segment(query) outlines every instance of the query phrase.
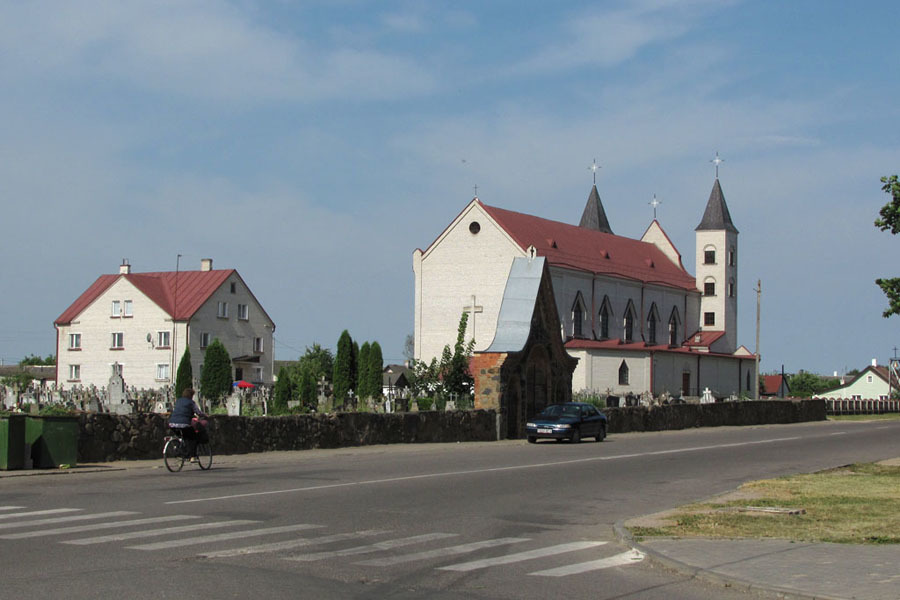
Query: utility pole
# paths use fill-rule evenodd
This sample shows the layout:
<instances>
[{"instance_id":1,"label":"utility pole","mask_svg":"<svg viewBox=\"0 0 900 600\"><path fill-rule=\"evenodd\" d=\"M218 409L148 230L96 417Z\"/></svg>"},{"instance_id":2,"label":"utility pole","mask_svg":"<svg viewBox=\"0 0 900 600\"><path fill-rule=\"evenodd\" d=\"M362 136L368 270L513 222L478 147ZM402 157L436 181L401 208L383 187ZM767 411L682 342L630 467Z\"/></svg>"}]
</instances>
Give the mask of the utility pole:
<instances>
[{"instance_id":1,"label":"utility pole","mask_svg":"<svg viewBox=\"0 0 900 600\"><path fill-rule=\"evenodd\" d=\"M759 394L759 375L760 339L760 318L761 296L761 280L758 280L756 291L757 293L756 329L755 371L754 389L755 391L754 397L757 401L760 399Z\"/></svg>"}]
</instances>

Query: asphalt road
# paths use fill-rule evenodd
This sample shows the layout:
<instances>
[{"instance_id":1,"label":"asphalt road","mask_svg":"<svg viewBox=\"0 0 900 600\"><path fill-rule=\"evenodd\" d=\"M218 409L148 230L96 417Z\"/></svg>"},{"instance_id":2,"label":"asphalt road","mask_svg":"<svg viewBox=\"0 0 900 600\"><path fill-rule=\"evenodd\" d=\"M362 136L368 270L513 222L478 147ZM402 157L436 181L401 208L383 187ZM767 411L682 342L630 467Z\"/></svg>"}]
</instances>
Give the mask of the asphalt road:
<instances>
[{"instance_id":1,"label":"asphalt road","mask_svg":"<svg viewBox=\"0 0 900 600\"><path fill-rule=\"evenodd\" d=\"M797 425L702 429L676 432L612 435L604 442L526 444L523 440L488 443L373 447L217 458L209 473L187 465L182 473L170 474L158 463L130 463L123 471L0 478L0 598L178 598L197 595L213 598L328 598L545 599L549 597L679 599L749 598L745 593L696 581L657 566L616 541L613 523L725 492L749 480L900 456L900 422L824 422Z\"/></svg>"}]
</instances>

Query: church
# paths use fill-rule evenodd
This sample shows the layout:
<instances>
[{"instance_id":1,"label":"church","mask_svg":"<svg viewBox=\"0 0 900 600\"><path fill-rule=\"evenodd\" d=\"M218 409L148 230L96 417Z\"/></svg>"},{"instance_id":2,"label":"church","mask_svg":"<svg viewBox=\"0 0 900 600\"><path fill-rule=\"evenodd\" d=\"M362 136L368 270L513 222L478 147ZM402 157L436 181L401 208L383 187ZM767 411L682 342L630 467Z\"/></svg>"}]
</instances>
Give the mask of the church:
<instances>
[{"instance_id":1,"label":"church","mask_svg":"<svg viewBox=\"0 0 900 600\"><path fill-rule=\"evenodd\" d=\"M680 253L655 217L639 240L613 234L595 182L577 226L491 206L475 197L426 249L413 252L415 283L415 358L428 362L455 340L462 312L468 312L467 338L476 340L471 370L475 379L476 407L500 410L509 437L521 437L525 420L549 404L571 400L574 392L639 398L646 403L668 397L697 398L704 394L722 398L752 394L756 357L737 342L738 231L732 221L717 174L695 235L695 276L687 272Z\"/></svg>"}]
</instances>

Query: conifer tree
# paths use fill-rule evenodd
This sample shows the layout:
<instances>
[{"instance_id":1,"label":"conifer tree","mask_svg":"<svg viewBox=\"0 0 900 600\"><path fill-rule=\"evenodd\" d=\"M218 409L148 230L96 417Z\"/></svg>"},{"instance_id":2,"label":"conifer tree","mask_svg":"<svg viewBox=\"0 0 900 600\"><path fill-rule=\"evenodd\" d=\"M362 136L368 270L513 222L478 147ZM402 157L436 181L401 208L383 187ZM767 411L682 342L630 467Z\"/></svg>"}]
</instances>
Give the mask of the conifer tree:
<instances>
[{"instance_id":1,"label":"conifer tree","mask_svg":"<svg viewBox=\"0 0 900 600\"><path fill-rule=\"evenodd\" d=\"M271 413L276 415L288 412L288 401L291 400L292 388L289 371L284 366L279 371L274 389L273 399Z\"/></svg>"},{"instance_id":2,"label":"conifer tree","mask_svg":"<svg viewBox=\"0 0 900 600\"><path fill-rule=\"evenodd\" d=\"M231 360L224 345L216 338L207 348L204 355L204 366L200 381L201 394L206 400L219 401L229 393L233 382L232 377Z\"/></svg>"},{"instance_id":3,"label":"conifer tree","mask_svg":"<svg viewBox=\"0 0 900 600\"><path fill-rule=\"evenodd\" d=\"M317 388L317 383L316 378L311 369L305 369L301 372L299 386L299 396L301 405L305 410L310 412L315 411L318 405Z\"/></svg>"},{"instance_id":4,"label":"conifer tree","mask_svg":"<svg viewBox=\"0 0 900 600\"><path fill-rule=\"evenodd\" d=\"M352 343L351 364L351 376L350 381L352 390L357 391L356 388L358 379L359 363L359 352L360 350L358 342L354 340ZM356 393L357 397L360 394Z\"/></svg>"},{"instance_id":5,"label":"conifer tree","mask_svg":"<svg viewBox=\"0 0 900 600\"><path fill-rule=\"evenodd\" d=\"M352 377L353 369L352 365L353 357L353 341L348 331L344 330L341 334L337 346L337 352L335 356L333 378L334 408L336 409L343 406L347 399L348 393L352 388Z\"/></svg>"},{"instance_id":6,"label":"conifer tree","mask_svg":"<svg viewBox=\"0 0 900 600\"><path fill-rule=\"evenodd\" d=\"M383 394L383 362L382 351L379 343L375 340L370 347L368 365L367 371L368 385L367 389L370 397L380 400Z\"/></svg>"},{"instance_id":7,"label":"conifer tree","mask_svg":"<svg viewBox=\"0 0 900 600\"><path fill-rule=\"evenodd\" d=\"M176 396L180 396L184 389L193 387L193 381L191 359L189 347L185 349L185 350L178 367L176 375L174 393L175 391Z\"/></svg>"},{"instance_id":8,"label":"conifer tree","mask_svg":"<svg viewBox=\"0 0 900 600\"><path fill-rule=\"evenodd\" d=\"M356 390L360 400L368 398L372 395L369 388L369 368L370 344L367 340L361 347L359 353L358 358L357 381Z\"/></svg>"}]
</instances>

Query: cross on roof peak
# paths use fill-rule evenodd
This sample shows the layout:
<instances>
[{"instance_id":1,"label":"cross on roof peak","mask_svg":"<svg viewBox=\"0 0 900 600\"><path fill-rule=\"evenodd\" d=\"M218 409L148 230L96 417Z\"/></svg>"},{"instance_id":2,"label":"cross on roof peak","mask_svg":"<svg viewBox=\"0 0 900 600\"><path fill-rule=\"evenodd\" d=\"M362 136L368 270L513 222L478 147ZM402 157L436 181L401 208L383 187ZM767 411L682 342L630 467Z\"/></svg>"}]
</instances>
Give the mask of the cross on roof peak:
<instances>
[{"instance_id":1,"label":"cross on roof peak","mask_svg":"<svg viewBox=\"0 0 900 600\"><path fill-rule=\"evenodd\" d=\"M709 162L713 163L715 166L716 179L718 179L719 173L719 166L723 161L724 163L724 159L720 158L719 155L718 151L716 151L715 158L710 160Z\"/></svg>"},{"instance_id":2,"label":"cross on roof peak","mask_svg":"<svg viewBox=\"0 0 900 600\"><path fill-rule=\"evenodd\" d=\"M592 171L593 175L593 184L596 185L596 173L598 169L602 168L601 166L597 164L596 159L594 157L592 165L588 168Z\"/></svg>"}]
</instances>

